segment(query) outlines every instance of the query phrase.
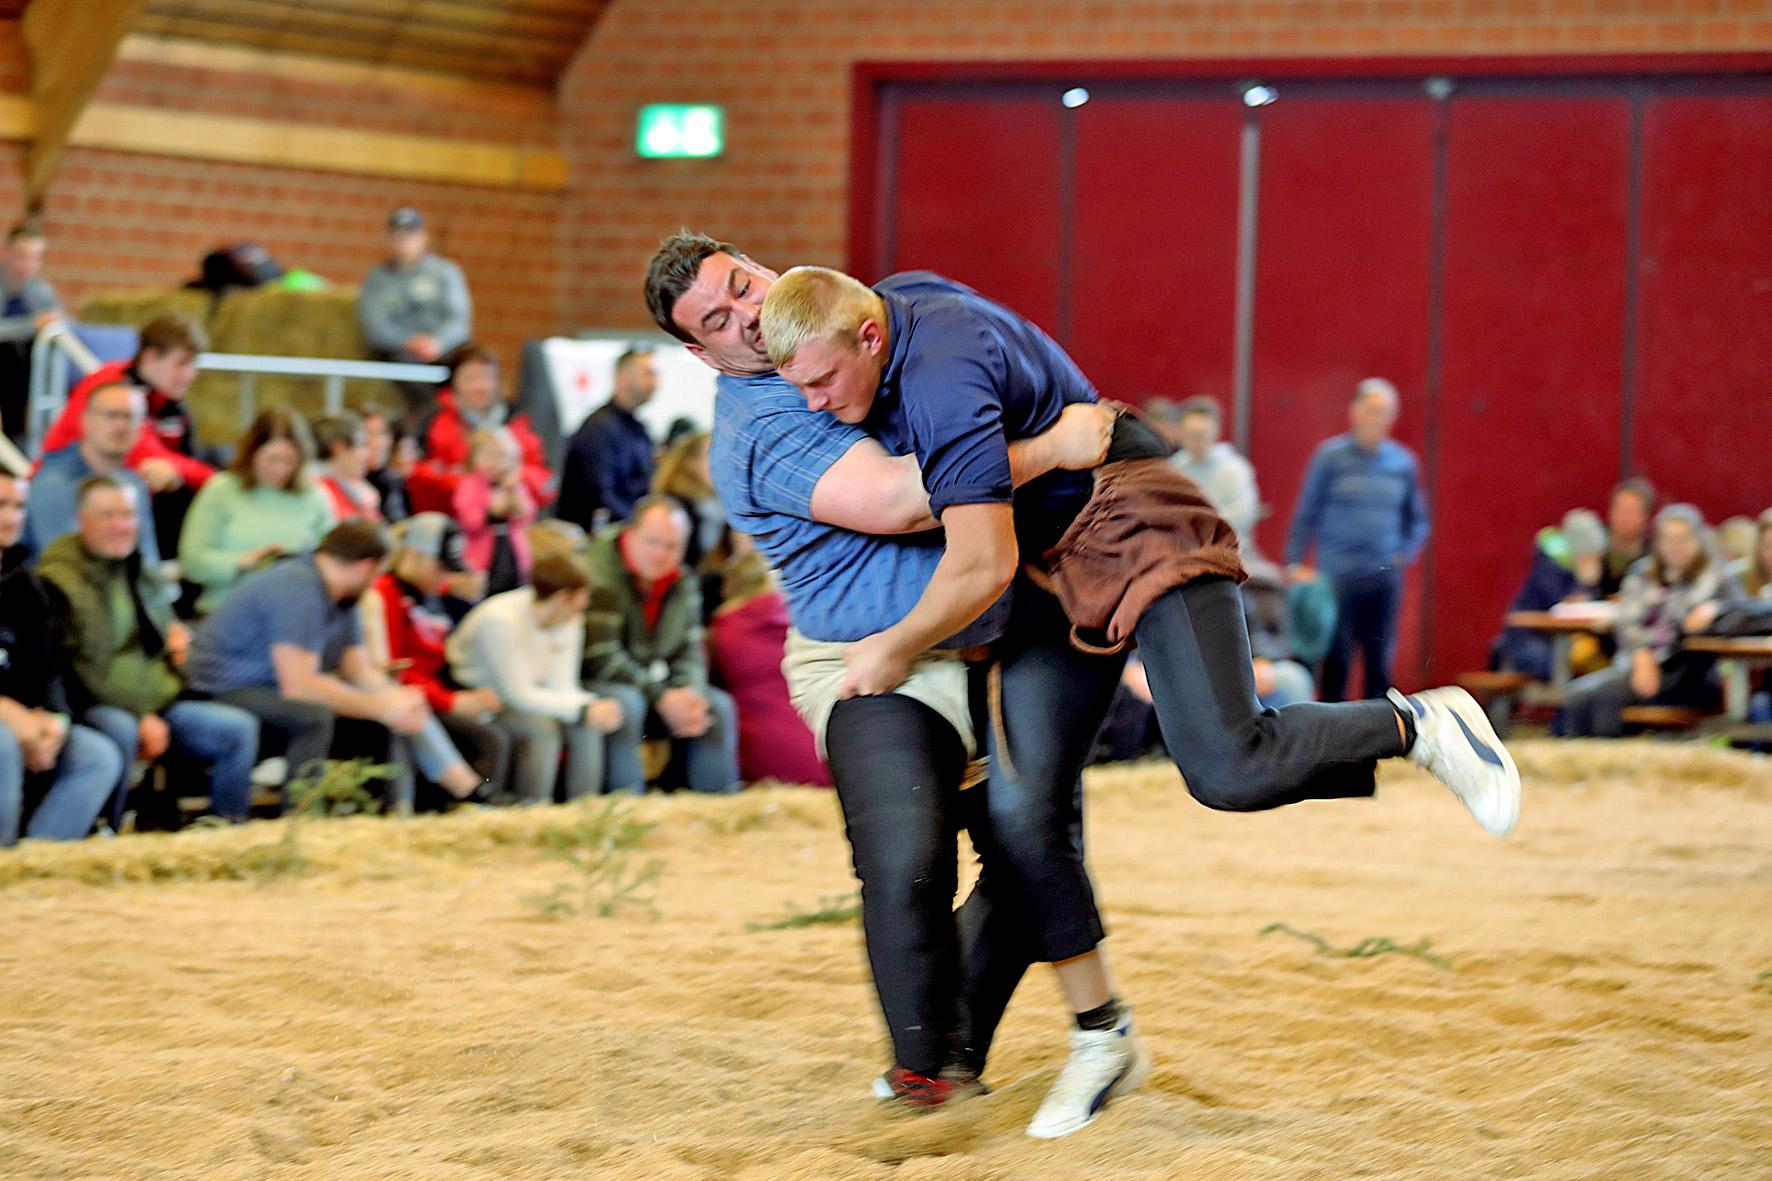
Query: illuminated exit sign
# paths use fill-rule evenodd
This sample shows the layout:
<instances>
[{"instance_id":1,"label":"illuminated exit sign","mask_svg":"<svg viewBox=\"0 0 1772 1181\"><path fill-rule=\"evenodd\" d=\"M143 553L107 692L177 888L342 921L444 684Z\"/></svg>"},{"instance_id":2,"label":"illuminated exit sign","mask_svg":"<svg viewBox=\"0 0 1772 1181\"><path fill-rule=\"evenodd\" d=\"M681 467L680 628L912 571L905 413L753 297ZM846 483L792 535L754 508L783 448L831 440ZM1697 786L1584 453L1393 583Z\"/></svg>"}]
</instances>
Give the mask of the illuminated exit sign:
<instances>
[{"instance_id":1,"label":"illuminated exit sign","mask_svg":"<svg viewBox=\"0 0 1772 1181\"><path fill-rule=\"evenodd\" d=\"M723 150L723 108L717 105L651 104L640 108L636 131L636 151L641 158L709 158L719 156Z\"/></svg>"}]
</instances>

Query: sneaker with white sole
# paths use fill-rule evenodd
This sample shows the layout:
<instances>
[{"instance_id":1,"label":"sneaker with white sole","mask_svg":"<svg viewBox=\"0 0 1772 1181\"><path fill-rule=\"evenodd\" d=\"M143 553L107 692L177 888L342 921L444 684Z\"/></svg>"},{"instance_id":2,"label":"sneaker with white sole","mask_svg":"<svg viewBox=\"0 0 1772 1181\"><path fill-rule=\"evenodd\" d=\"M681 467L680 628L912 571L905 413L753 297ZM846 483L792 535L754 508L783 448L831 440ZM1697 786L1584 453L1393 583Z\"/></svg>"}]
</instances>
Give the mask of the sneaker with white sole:
<instances>
[{"instance_id":1,"label":"sneaker with white sole","mask_svg":"<svg viewBox=\"0 0 1772 1181\"><path fill-rule=\"evenodd\" d=\"M1386 696L1400 710L1406 710L1415 723L1416 739L1407 757L1431 773L1453 792L1485 830L1498 838L1507 835L1516 825L1520 810L1521 782L1517 767L1480 705L1462 688L1450 687L1426 690L1406 697L1393 688Z\"/></svg>"},{"instance_id":2,"label":"sneaker with white sole","mask_svg":"<svg viewBox=\"0 0 1772 1181\"><path fill-rule=\"evenodd\" d=\"M1131 1014L1127 1010L1113 1029L1104 1031L1073 1029L1070 1034L1071 1055L1026 1129L1029 1136L1048 1139L1069 1135L1091 1124L1110 1101L1141 1086L1150 1072L1151 1057L1132 1027Z\"/></svg>"}]
</instances>

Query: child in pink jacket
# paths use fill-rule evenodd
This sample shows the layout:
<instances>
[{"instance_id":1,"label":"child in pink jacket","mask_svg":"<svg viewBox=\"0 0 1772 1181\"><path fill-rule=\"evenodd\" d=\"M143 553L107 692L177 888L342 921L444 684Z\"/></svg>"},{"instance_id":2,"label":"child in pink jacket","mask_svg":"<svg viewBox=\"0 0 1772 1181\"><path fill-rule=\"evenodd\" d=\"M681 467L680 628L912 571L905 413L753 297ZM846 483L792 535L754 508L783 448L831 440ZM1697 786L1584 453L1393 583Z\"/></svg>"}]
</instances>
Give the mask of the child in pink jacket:
<instances>
[{"instance_id":1,"label":"child in pink jacket","mask_svg":"<svg viewBox=\"0 0 1772 1181\"><path fill-rule=\"evenodd\" d=\"M465 563L487 575L486 595L498 594L527 583L533 560L525 532L538 513L533 499L523 485L518 446L508 430L501 427L480 429L472 436L469 469L459 482L453 496L454 517L463 530Z\"/></svg>"}]
</instances>

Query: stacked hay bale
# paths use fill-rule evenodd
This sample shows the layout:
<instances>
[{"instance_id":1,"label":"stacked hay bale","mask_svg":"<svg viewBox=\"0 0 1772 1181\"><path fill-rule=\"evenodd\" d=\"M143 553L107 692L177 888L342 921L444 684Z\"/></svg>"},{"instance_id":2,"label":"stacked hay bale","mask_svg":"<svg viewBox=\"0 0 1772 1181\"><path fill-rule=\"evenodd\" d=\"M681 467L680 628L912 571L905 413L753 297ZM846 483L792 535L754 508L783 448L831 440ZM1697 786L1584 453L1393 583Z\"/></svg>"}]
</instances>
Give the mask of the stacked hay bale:
<instances>
[{"instance_id":1,"label":"stacked hay bale","mask_svg":"<svg viewBox=\"0 0 1772 1181\"><path fill-rule=\"evenodd\" d=\"M232 292L218 299L207 292L184 289L102 292L86 300L81 318L88 323L139 326L160 315L178 314L206 326L213 352L222 353L361 360L370 356L356 316L356 287L344 287L318 291L296 291L271 286ZM219 443L236 439L249 415L241 403L241 376L214 372L199 376L188 397L200 439ZM260 376L255 379L255 407L288 406L312 417L324 411L324 379ZM404 402L387 383L376 381L346 382L346 403L357 407L373 401L398 408Z\"/></svg>"}]
</instances>

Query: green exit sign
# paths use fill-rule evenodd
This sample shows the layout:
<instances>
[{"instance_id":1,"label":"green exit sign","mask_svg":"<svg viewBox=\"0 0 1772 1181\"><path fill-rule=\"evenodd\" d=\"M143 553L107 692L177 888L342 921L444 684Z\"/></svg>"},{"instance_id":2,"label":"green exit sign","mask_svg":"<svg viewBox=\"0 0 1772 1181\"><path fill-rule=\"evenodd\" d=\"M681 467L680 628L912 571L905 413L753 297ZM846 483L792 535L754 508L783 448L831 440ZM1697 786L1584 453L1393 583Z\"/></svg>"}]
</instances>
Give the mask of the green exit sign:
<instances>
[{"instance_id":1,"label":"green exit sign","mask_svg":"<svg viewBox=\"0 0 1772 1181\"><path fill-rule=\"evenodd\" d=\"M639 110L636 133L636 151L641 158L707 158L719 156L723 150L723 108L717 105L667 104L649 104Z\"/></svg>"}]
</instances>

